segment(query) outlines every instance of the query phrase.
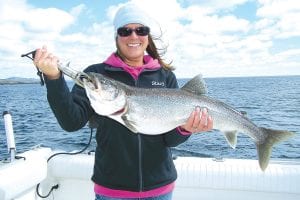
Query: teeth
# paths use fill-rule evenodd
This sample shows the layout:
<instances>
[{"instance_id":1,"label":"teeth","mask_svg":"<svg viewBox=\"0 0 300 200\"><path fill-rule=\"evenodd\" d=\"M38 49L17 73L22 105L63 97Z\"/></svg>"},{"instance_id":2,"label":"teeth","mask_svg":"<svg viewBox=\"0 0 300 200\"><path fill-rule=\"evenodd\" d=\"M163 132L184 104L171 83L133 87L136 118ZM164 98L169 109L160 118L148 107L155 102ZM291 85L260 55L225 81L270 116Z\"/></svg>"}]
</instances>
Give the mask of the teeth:
<instances>
[{"instance_id":1,"label":"teeth","mask_svg":"<svg viewBox=\"0 0 300 200\"><path fill-rule=\"evenodd\" d=\"M132 44L128 44L129 47L135 47L140 46L140 43L136 43Z\"/></svg>"}]
</instances>

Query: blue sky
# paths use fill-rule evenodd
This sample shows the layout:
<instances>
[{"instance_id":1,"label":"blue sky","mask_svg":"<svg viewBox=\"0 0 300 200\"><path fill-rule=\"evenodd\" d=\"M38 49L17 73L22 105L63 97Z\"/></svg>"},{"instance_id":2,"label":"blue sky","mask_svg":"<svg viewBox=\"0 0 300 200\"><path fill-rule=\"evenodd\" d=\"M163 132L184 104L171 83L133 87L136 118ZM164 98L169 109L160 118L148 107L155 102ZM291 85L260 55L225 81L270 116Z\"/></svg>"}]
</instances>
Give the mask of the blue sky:
<instances>
[{"instance_id":1,"label":"blue sky","mask_svg":"<svg viewBox=\"0 0 300 200\"><path fill-rule=\"evenodd\" d=\"M155 27L151 27L154 35L160 27L163 32L162 42L157 46L168 45L167 53L164 57L166 61L172 61L177 77L192 77L200 72L205 77L259 76L282 75L300 75L300 1L291 0L160 0L129 0L136 2L148 12L157 22ZM119 7L130 1L126 0L94 0L84 1L74 0L70 1L56 0L47 1L37 0L0 0L0 78L6 78L14 76L29 77L36 77L36 70L30 61L20 57L21 54L45 45L63 61L71 61L71 67L81 70L91 64L101 62L107 58L115 49L114 36L112 22L114 14Z\"/></svg>"}]
</instances>

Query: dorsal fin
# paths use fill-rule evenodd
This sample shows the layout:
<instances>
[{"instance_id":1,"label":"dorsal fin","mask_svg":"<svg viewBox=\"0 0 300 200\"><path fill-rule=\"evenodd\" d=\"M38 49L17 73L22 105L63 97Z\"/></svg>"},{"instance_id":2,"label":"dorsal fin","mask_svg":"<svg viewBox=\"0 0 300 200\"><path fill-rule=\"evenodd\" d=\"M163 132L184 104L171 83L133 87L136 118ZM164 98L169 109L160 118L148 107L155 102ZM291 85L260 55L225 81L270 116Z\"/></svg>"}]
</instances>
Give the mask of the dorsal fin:
<instances>
[{"instance_id":1,"label":"dorsal fin","mask_svg":"<svg viewBox=\"0 0 300 200\"><path fill-rule=\"evenodd\" d=\"M197 95L202 95L207 93L207 90L205 82L203 79L201 74L199 74L187 82L181 89L182 89L189 92L193 93Z\"/></svg>"}]
</instances>

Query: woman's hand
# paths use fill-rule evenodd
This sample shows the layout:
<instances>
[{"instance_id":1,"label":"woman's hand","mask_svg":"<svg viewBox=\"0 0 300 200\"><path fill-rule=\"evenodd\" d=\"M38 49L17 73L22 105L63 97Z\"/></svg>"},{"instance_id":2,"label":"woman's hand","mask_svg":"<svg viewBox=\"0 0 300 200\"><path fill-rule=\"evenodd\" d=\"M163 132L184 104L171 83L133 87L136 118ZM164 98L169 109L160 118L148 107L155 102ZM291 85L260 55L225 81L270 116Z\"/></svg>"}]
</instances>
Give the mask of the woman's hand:
<instances>
[{"instance_id":1,"label":"woman's hand","mask_svg":"<svg viewBox=\"0 0 300 200\"><path fill-rule=\"evenodd\" d=\"M44 46L40 49L37 49L35 55L34 62L35 66L39 68L47 78L53 80L53 79L57 79L60 77L61 73L59 69L58 68L58 58L48 51L46 46Z\"/></svg>"},{"instance_id":2,"label":"woman's hand","mask_svg":"<svg viewBox=\"0 0 300 200\"><path fill-rule=\"evenodd\" d=\"M182 125L180 128L185 131L192 133L196 133L210 131L213 127L213 122L212 118L208 113L208 112L207 108L200 109L200 107L196 107L196 109L192 112L185 125Z\"/></svg>"}]
</instances>

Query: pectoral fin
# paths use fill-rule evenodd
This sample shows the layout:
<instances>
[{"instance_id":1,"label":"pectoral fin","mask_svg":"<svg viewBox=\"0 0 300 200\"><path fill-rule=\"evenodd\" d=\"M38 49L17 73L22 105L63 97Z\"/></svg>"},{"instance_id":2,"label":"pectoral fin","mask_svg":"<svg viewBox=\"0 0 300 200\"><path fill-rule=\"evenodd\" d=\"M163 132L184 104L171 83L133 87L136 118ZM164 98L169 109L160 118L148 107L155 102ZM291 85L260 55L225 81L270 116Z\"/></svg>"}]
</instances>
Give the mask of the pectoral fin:
<instances>
[{"instance_id":1,"label":"pectoral fin","mask_svg":"<svg viewBox=\"0 0 300 200\"><path fill-rule=\"evenodd\" d=\"M123 119L123 124L130 130L135 133L138 133L138 131L135 127L135 123L134 122L129 120L127 116L128 115L124 115L122 116L121 117L122 121Z\"/></svg>"}]
</instances>

